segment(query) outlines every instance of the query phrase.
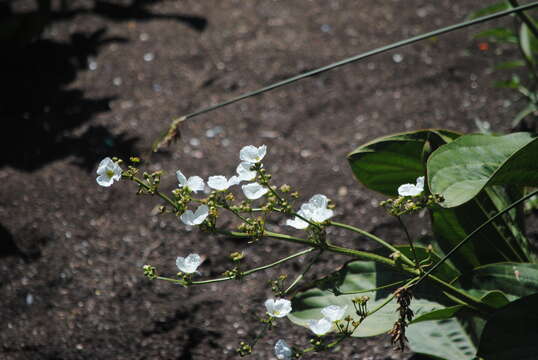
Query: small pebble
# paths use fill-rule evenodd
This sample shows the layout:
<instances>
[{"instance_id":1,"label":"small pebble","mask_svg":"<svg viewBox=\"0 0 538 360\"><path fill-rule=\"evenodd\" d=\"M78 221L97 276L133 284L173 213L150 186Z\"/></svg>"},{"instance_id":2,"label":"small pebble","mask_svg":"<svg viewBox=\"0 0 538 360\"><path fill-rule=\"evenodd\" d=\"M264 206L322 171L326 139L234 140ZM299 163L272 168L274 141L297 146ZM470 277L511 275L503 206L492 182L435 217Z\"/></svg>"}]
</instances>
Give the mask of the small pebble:
<instances>
[{"instance_id":1,"label":"small pebble","mask_svg":"<svg viewBox=\"0 0 538 360\"><path fill-rule=\"evenodd\" d=\"M143 59L144 57L144 61L149 62L153 61L154 59L154 54L152 53L145 53Z\"/></svg>"}]
</instances>

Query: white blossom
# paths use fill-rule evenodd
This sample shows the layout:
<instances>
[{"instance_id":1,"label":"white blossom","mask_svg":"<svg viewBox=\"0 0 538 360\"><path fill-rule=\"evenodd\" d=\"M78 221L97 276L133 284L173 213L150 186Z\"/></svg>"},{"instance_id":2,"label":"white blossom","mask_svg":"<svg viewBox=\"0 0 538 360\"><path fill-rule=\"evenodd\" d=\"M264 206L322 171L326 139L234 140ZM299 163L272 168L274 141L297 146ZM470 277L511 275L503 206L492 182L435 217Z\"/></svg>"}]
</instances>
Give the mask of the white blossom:
<instances>
[{"instance_id":1,"label":"white blossom","mask_svg":"<svg viewBox=\"0 0 538 360\"><path fill-rule=\"evenodd\" d=\"M176 264L180 271L184 273L190 274L195 272L202 262L201 256L195 253L194 254L190 254L186 257L177 257L176 262Z\"/></svg>"},{"instance_id":2,"label":"white blossom","mask_svg":"<svg viewBox=\"0 0 538 360\"><path fill-rule=\"evenodd\" d=\"M210 176L208 179L207 183L209 187L215 190L222 191L226 190L231 186L239 184L240 181L238 176L233 176L228 179L227 180L225 176L219 175L215 175L217 176Z\"/></svg>"},{"instance_id":3,"label":"white blossom","mask_svg":"<svg viewBox=\"0 0 538 360\"><path fill-rule=\"evenodd\" d=\"M341 320L344 317L346 309L347 309L347 305L342 307L337 305L330 305L326 307L325 307L321 310L321 314L327 319L333 322Z\"/></svg>"},{"instance_id":4,"label":"white blossom","mask_svg":"<svg viewBox=\"0 0 538 360\"><path fill-rule=\"evenodd\" d=\"M274 349L275 355L277 359L282 360L291 360L292 358L293 352L291 348L289 346L283 339L279 339L275 344Z\"/></svg>"},{"instance_id":5,"label":"white blossom","mask_svg":"<svg viewBox=\"0 0 538 360\"><path fill-rule=\"evenodd\" d=\"M284 299L271 299L266 300L264 304L266 308L267 314L273 317L281 318L286 316L292 311L291 305L291 301Z\"/></svg>"},{"instance_id":6,"label":"white blossom","mask_svg":"<svg viewBox=\"0 0 538 360\"><path fill-rule=\"evenodd\" d=\"M198 225L202 223L207 217L209 213L209 209L207 205L202 205L198 207L198 208L194 213L190 210L186 210L180 217L180 219L184 224L192 226Z\"/></svg>"},{"instance_id":7,"label":"white blossom","mask_svg":"<svg viewBox=\"0 0 538 360\"><path fill-rule=\"evenodd\" d=\"M185 175L179 170L176 172L176 176L179 183L179 187L186 187L191 191L195 193L204 190L204 182L202 178L198 176L192 176L187 179Z\"/></svg>"},{"instance_id":8,"label":"white blossom","mask_svg":"<svg viewBox=\"0 0 538 360\"><path fill-rule=\"evenodd\" d=\"M333 210L327 208L329 200L325 195L320 194L316 194L306 203L302 204L300 209L297 214L306 219L313 222L320 223L325 221L333 216L334 214ZM293 220L290 219L286 221L286 224L295 228L299 229L303 229L307 228L309 224L302 219L296 216Z\"/></svg>"},{"instance_id":9,"label":"white blossom","mask_svg":"<svg viewBox=\"0 0 538 360\"><path fill-rule=\"evenodd\" d=\"M309 223L305 221L301 218L297 216L293 219L289 219L286 221L286 225L293 227L297 229L306 229L309 225ZM297 214L304 218L308 218L307 217L303 210L298 210Z\"/></svg>"},{"instance_id":10,"label":"white blossom","mask_svg":"<svg viewBox=\"0 0 538 360\"><path fill-rule=\"evenodd\" d=\"M111 186L115 181L119 181L121 179L122 169L118 164L108 157L107 157L101 161L96 172L99 176L95 179L100 186L107 187Z\"/></svg>"},{"instance_id":11,"label":"white blossom","mask_svg":"<svg viewBox=\"0 0 538 360\"><path fill-rule=\"evenodd\" d=\"M315 334L319 336L325 335L327 333L332 329L332 323L330 320L326 318L321 318L323 319L315 320L308 320L308 325L311 331Z\"/></svg>"},{"instance_id":12,"label":"white blossom","mask_svg":"<svg viewBox=\"0 0 538 360\"><path fill-rule=\"evenodd\" d=\"M252 170L251 171L252 163L247 162L243 160L238 166L236 170L237 173L240 181L251 181L255 179L256 175L256 171Z\"/></svg>"},{"instance_id":13,"label":"white blossom","mask_svg":"<svg viewBox=\"0 0 538 360\"><path fill-rule=\"evenodd\" d=\"M251 183L244 185L242 185L242 189L244 194L248 199L253 200L258 199L264 195L270 190L256 182L255 183Z\"/></svg>"},{"instance_id":14,"label":"white blossom","mask_svg":"<svg viewBox=\"0 0 538 360\"><path fill-rule=\"evenodd\" d=\"M404 184L400 186L399 185L398 192L399 196L416 196L422 193L424 189L424 183L425 179L424 176L423 176L416 178L416 184Z\"/></svg>"},{"instance_id":15,"label":"white blossom","mask_svg":"<svg viewBox=\"0 0 538 360\"><path fill-rule=\"evenodd\" d=\"M252 164L260 162L264 157L266 154L266 149L267 149L266 145L263 145L259 147L256 147L252 145L250 145L243 147L240 151L240 159L245 162L251 163Z\"/></svg>"}]
</instances>

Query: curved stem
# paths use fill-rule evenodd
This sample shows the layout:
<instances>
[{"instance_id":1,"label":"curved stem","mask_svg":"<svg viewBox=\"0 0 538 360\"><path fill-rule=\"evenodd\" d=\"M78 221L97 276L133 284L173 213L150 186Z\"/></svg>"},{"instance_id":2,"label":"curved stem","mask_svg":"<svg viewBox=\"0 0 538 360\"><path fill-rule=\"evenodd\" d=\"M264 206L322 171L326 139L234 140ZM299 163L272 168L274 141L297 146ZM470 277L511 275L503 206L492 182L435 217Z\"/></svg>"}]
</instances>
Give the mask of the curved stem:
<instances>
[{"instance_id":1,"label":"curved stem","mask_svg":"<svg viewBox=\"0 0 538 360\"><path fill-rule=\"evenodd\" d=\"M329 224L338 227L357 233L366 237L376 242L386 248L392 252L396 252L401 253L397 248L380 238L362 229L349 225L341 223L330 221ZM413 261L403 254L401 254L401 259L403 259L408 265L415 266L415 264Z\"/></svg>"},{"instance_id":2,"label":"curved stem","mask_svg":"<svg viewBox=\"0 0 538 360\"><path fill-rule=\"evenodd\" d=\"M422 282L425 278L429 276L451 256L455 252L461 247L469 241L479 232L489 224L502 215L518 205L523 202L535 195L538 194L538 190L536 190L514 202L498 213L483 223L468 235L457 245L444 256L444 257L425 273L422 276L414 285L415 287Z\"/></svg>"},{"instance_id":3,"label":"curved stem","mask_svg":"<svg viewBox=\"0 0 538 360\"><path fill-rule=\"evenodd\" d=\"M415 266L421 273L422 271L417 254L413 243L407 228L404 223L400 216L399 215L395 217L397 218L399 223L403 229L406 236L406 238L412 251L414 259Z\"/></svg>"},{"instance_id":4,"label":"curved stem","mask_svg":"<svg viewBox=\"0 0 538 360\"><path fill-rule=\"evenodd\" d=\"M240 277L247 276L253 273L265 270L283 263L293 259L305 255L317 249L315 247L306 249L276 261L272 263L251 269L240 273ZM202 285L212 283L222 282L237 279L237 277L231 276L213 279L204 280L198 281L185 282L184 280L176 279L166 277L158 276L157 279L169 281L181 284L186 286L193 285Z\"/></svg>"},{"instance_id":5,"label":"curved stem","mask_svg":"<svg viewBox=\"0 0 538 360\"><path fill-rule=\"evenodd\" d=\"M179 122L192 118L248 98L279 88L293 83L337 68L352 63L389 51L433 37L485 22L505 16L513 13L517 13L538 6L538 2L531 3L471 20L449 26L406 39L363 53L353 56L331 64L292 77L259 89L239 96L212 106L206 107L188 114L173 121L177 126Z\"/></svg>"},{"instance_id":6,"label":"curved stem","mask_svg":"<svg viewBox=\"0 0 538 360\"><path fill-rule=\"evenodd\" d=\"M319 258L322 254L324 250L320 250L312 259L304 270L296 278L284 292L284 295L290 292L292 288L298 284L302 279L306 273L310 270L313 265Z\"/></svg>"}]
</instances>

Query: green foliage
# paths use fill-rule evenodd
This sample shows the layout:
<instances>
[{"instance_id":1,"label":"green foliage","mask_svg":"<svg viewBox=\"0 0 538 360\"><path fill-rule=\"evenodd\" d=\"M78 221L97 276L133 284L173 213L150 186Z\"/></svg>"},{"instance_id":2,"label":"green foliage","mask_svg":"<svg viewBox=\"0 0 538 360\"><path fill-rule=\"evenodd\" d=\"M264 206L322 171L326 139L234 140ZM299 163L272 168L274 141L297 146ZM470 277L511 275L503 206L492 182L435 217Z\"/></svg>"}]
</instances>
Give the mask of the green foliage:
<instances>
[{"instance_id":1,"label":"green foliage","mask_svg":"<svg viewBox=\"0 0 538 360\"><path fill-rule=\"evenodd\" d=\"M440 148L432 154L427 163L428 177L428 182L432 193L441 194L445 200L440 205L449 208L459 206L476 197L480 191L489 185L503 185L534 186L538 185L538 164L535 157L538 152L538 138L528 133L515 133L503 136L495 136L476 134L462 136L453 142Z\"/></svg>"},{"instance_id":2,"label":"green foliage","mask_svg":"<svg viewBox=\"0 0 538 360\"><path fill-rule=\"evenodd\" d=\"M484 328L480 341L480 345L478 349L478 355L487 360L531 360L536 359L538 352L538 311L535 310L538 303L538 293L521 298L501 308L490 317Z\"/></svg>"},{"instance_id":3,"label":"green foliage","mask_svg":"<svg viewBox=\"0 0 538 360\"><path fill-rule=\"evenodd\" d=\"M429 321L411 324L407 331L407 336L409 340L409 345L412 351L434 357L446 360L470 360L475 358L476 348L461 322L453 318L448 319Z\"/></svg>"}]
</instances>

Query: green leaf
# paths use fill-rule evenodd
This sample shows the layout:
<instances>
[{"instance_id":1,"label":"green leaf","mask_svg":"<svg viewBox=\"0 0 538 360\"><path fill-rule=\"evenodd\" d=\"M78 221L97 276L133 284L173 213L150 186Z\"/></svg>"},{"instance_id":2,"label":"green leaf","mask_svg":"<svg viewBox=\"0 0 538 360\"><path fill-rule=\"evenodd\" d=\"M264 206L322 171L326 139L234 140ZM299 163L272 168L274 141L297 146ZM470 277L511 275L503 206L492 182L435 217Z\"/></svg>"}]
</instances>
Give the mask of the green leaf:
<instances>
[{"instance_id":1,"label":"green leaf","mask_svg":"<svg viewBox=\"0 0 538 360\"><path fill-rule=\"evenodd\" d=\"M320 312L323 307L334 304L347 307L346 314L358 320L352 300L358 296L369 295L368 307L369 311L383 304L390 297L390 292L373 291L357 294L351 294L335 296L329 289L337 287L339 291L346 293L374 289L387 283L380 283L381 279L393 279L397 278L402 279L402 275L389 268L371 262L361 261L354 261L345 265L343 269L335 273L326 280L323 286L305 291L298 294L292 299L293 312L287 317L295 324L306 327L309 319L319 319L323 317ZM354 333L353 337L367 337L382 334L390 330L398 318L397 303L393 300L373 314L365 319ZM435 310L444 308L444 306L436 302L417 297L411 302L411 307L417 317ZM429 281L423 287L421 284L421 294L429 293L433 296L440 293L439 289ZM394 291L400 284L392 288Z\"/></svg>"},{"instance_id":2,"label":"green leaf","mask_svg":"<svg viewBox=\"0 0 538 360\"><path fill-rule=\"evenodd\" d=\"M502 291L497 290L493 290L488 292L483 296L479 299L483 302L489 305L494 308L498 308L502 307L506 305L510 302L506 296Z\"/></svg>"},{"instance_id":3,"label":"green leaf","mask_svg":"<svg viewBox=\"0 0 538 360\"><path fill-rule=\"evenodd\" d=\"M538 292L538 264L530 263L497 263L478 267L471 272L464 274L458 279L461 287L474 296L482 296L491 291L501 291L505 294L509 301L513 301L518 298L530 295Z\"/></svg>"},{"instance_id":4,"label":"green leaf","mask_svg":"<svg viewBox=\"0 0 538 360\"><path fill-rule=\"evenodd\" d=\"M505 70L517 68L526 66L525 62L522 60L515 60L513 61L508 61L500 63L497 65L495 67L496 70Z\"/></svg>"},{"instance_id":5,"label":"green leaf","mask_svg":"<svg viewBox=\"0 0 538 360\"><path fill-rule=\"evenodd\" d=\"M418 131L396 134L376 139L356 149L348 155L348 160L354 174L358 180L370 189L391 196L397 195L397 190L400 185L406 183L414 183L416 178L425 174L424 157L437 147L456 138L461 135L447 130L420 130Z\"/></svg>"},{"instance_id":6,"label":"green leaf","mask_svg":"<svg viewBox=\"0 0 538 360\"><path fill-rule=\"evenodd\" d=\"M511 7L510 6L506 1L503 1L496 3L483 8L477 11L473 12L468 16L468 20L476 19L476 18L492 14L498 12L502 11L507 10Z\"/></svg>"},{"instance_id":7,"label":"green leaf","mask_svg":"<svg viewBox=\"0 0 538 360\"><path fill-rule=\"evenodd\" d=\"M452 319L422 322L412 324L407 328L406 335L408 339L411 350L417 353L436 357L448 360L469 360L474 359L476 353L476 349L471 339L460 322L456 319Z\"/></svg>"},{"instance_id":8,"label":"green leaf","mask_svg":"<svg viewBox=\"0 0 538 360\"><path fill-rule=\"evenodd\" d=\"M512 127L514 128L518 126L519 124L524 118L538 110L534 104L533 103L529 103L526 107L519 112L514 118L512 122Z\"/></svg>"},{"instance_id":9,"label":"green leaf","mask_svg":"<svg viewBox=\"0 0 538 360\"><path fill-rule=\"evenodd\" d=\"M427 163L428 175L428 182L432 193L440 194L444 197L444 201L441 205L448 208L458 206L467 202L472 199L487 185L523 185L534 186L538 185L538 162L534 159L538 151L538 138L529 133L515 133L503 136L496 136L477 134L462 136L454 141L439 148L430 156Z\"/></svg>"},{"instance_id":10,"label":"green leaf","mask_svg":"<svg viewBox=\"0 0 538 360\"><path fill-rule=\"evenodd\" d=\"M511 30L507 28L499 27L501 28L496 28L488 29L484 31L480 32L473 37L478 38L487 38L492 41L513 43L517 43L517 37L515 33Z\"/></svg>"},{"instance_id":11,"label":"green leaf","mask_svg":"<svg viewBox=\"0 0 538 360\"><path fill-rule=\"evenodd\" d=\"M412 320L412 324L424 321L440 320L444 320L455 317L458 312L464 308L464 305L456 305L441 309L435 310L431 312L422 314L421 316L416 317Z\"/></svg>"},{"instance_id":12,"label":"green leaf","mask_svg":"<svg viewBox=\"0 0 538 360\"><path fill-rule=\"evenodd\" d=\"M489 319L482 333L478 350L478 355L483 358L489 360L536 360L538 352L538 311L535 310L538 303L538 294L534 294L515 301L496 311Z\"/></svg>"},{"instance_id":13,"label":"green leaf","mask_svg":"<svg viewBox=\"0 0 538 360\"><path fill-rule=\"evenodd\" d=\"M535 45L536 40L528 27L525 23L522 23L520 27L520 35L519 37L521 50L526 59L531 63L535 63L534 55L533 52L536 48L536 43Z\"/></svg>"}]
</instances>

